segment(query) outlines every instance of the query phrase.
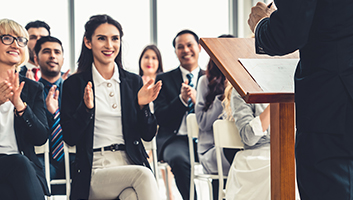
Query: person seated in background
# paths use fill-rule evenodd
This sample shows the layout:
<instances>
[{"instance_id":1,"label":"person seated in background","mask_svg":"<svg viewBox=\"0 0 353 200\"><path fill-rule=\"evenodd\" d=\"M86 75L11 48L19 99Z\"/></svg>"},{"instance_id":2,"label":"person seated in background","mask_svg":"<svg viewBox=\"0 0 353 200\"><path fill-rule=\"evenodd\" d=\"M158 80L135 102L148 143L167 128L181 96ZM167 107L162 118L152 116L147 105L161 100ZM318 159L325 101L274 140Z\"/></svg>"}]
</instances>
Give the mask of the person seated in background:
<instances>
[{"instance_id":1,"label":"person seated in background","mask_svg":"<svg viewBox=\"0 0 353 200\"><path fill-rule=\"evenodd\" d=\"M157 136L156 136L158 155L158 159L168 163L174 175L177 187L183 199L188 200L190 196L190 178L191 170L189 148L187 136L187 131L186 118L189 113L194 113L194 105L196 98L196 89L199 77L204 74L204 70L199 67L198 62L199 55L201 48L198 37L193 31L187 30L182 30L173 38L173 47L180 63L177 68L163 74L157 75L156 81L163 80L163 86L159 95L154 102L154 108L159 127ZM195 200L196 198L196 191L195 189Z\"/></svg>"},{"instance_id":2,"label":"person seated in background","mask_svg":"<svg viewBox=\"0 0 353 200\"><path fill-rule=\"evenodd\" d=\"M41 77L39 80L44 86L44 94L47 118L50 131L49 140L50 162L50 178L52 179L65 178L64 151L63 150L64 145L62 129L60 123L60 116L62 93L63 80L61 76L61 69L64 61L62 44L60 40L51 36L42 36L36 43L34 48L35 54L35 62L39 65L41 72ZM38 155L40 161L44 164L44 157L42 153ZM74 158L74 154L70 154L70 163L73 164ZM73 170L73 167L69 168Z\"/></svg>"},{"instance_id":3,"label":"person seated in background","mask_svg":"<svg viewBox=\"0 0 353 200\"><path fill-rule=\"evenodd\" d=\"M270 127L270 106L267 104L250 104L246 103L233 87L229 84L225 91L225 111L227 116L234 120L240 134L241 139L244 144L244 150L236 153L233 162L229 171L226 187L226 199L253 200L270 200Z\"/></svg>"},{"instance_id":4,"label":"person seated in background","mask_svg":"<svg viewBox=\"0 0 353 200\"><path fill-rule=\"evenodd\" d=\"M198 152L199 160L205 173L210 174L218 174L216 151L214 143L213 124L216 120L222 118L223 108L222 102L224 98L224 92L227 82L226 78L213 61L210 58L206 71L206 75L201 77L198 84L195 107L195 112L199 128L198 145ZM224 175L227 176L230 165L222 150L222 166ZM212 180L213 192L213 199L218 199L218 180ZM231 35L222 35L218 38L235 38ZM229 154L233 158L236 151L232 151L228 150Z\"/></svg>"},{"instance_id":5,"label":"person seated in background","mask_svg":"<svg viewBox=\"0 0 353 200\"><path fill-rule=\"evenodd\" d=\"M28 56L28 50L26 46L28 41L28 33L23 27L13 20L3 19L0 22L0 119L0 199L19 200L45 200L44 194L49 195L47 184L44 174L43 167L34 152L34 146L39 146L44 144L48 137L48 128L44 104L42 84L36 82L22 76L16 71L22 63L27 62Z\"/></svg>"},{"instance_id":6,"label":"person seated in background","mask_svg":"<svg viewBox=\"0 0 353 200\"><path fill-rule=\"evenodd\" d=\"M163 73L163 64L161 54L157 46L153 44L145 47L141 53L139 60L139 74L142 78L144 84L148 82L148 81L152 79L155 80L157 75L158 74ZM173 200L174 198L172 192L172 182L174 178L170 168L168 165L168 179L169 200ZM152 101L150 104L150 109L153 114L154 112L154 106ZM149 159L148 159L151 164L152 160L151 162L152 155L152 151L148 152ZM165 172L164 174L164 169L161 169L164 181L166 181Z\"/></svg>"},{"instance_id":7,"label":"person seated in background","mask_svg":"<svg viewBox=\"0 0 353 200\"><path fill-rule=\"evenodd\" d=\"M30 79L37 81L40 79L41 75L40 69L38 65L34 60L35 54L34 48L37 41L39 39L43 36L49 36L50 34L50 27L46 22L38 20L30 22L29 22L25 27L28 32L29 36L28 46L29 54L29 59L27 63L21 67L20 71L19 73L24 76Z\"/></svg>"},{"instance_id":8,"label":"person seated in background","mask_svg":"<svg viewBox=\"0 0 353 200\"><path fill-rule=\"evenodd\" d=\"M156 98L161 88L162 82L154 83L153 78L144 85L141 77L123 69L122 62L122 48L121 43L123 32L120 23L107 15L96 15L91 17L85 25L85 30L77 72L64 81L61 114L61 124L63 132L64 140L68 145L76 145L75 171L73 176L70 199L74 200L83 199L133 199L156 200L160 199L156 180L150 170L146 151L140 139L151 141L156 134L157 122L154 116L150 111L148 104Z\"/></svg>"}]
</instances>

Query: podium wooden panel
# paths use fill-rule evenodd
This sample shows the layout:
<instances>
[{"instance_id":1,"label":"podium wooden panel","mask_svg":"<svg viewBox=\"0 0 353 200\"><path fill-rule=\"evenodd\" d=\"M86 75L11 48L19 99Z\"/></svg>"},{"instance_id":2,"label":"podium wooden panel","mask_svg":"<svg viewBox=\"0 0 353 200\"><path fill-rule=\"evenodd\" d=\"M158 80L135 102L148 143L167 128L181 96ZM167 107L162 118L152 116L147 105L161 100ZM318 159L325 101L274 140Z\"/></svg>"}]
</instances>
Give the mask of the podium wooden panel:
<instances>
[{"instance_id":1,"label":"podium wooden panel","mask_svg":"<svg viewBox=\"0 0 353 200\"><path fill-rule=\"evenodd\" d=\"M201 38L200 43L211 58L247 103L270 103L271 126L271 200L295 200L295 167L294 144L294 131L295 127L294 114L294 93L288 93L282 92L270 93L264 92L238 60L240 58L267 58L271 59L276 58L298 58L298 53L291 54L286 56L278 57L272 57L265 55L259 55L255 53L255 46L253 38Z\"/></svg>"}]
</instances>

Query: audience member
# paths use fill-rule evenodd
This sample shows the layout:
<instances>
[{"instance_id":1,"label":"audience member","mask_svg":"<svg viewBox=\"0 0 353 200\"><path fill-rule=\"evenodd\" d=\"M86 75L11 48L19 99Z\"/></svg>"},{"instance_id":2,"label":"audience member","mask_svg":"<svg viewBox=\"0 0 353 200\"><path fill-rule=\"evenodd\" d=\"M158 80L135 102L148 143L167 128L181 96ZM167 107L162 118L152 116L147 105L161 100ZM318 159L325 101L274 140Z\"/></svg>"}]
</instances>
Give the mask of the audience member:
<instances>
[{"instance_id":1,"label":"audience member","mask_svg":"<svg viewBox=\"0 0 353 200\"><path fill-rule=\"evenodd\" d=\"M19 73L24 76L33 80L34 80L38 81L41 75L40 69L38 65L35 62L34 58L35 54L34 49L36 42L39 39L43 36L47 36L50 35L50 26L46 23L43 21L35 20L37 21L29 22L25 27L28 32L29 36L28 46L29 54L29 59L27 64L22 66Z\"/></svg>"},{"instance_id":2,"label":"audience member","mask_svg":"<svg viewBox=\"0 0 353 200\"><path fill-rule=\"evenodd\" d=\"M34 49L35 53L35 60L38 64L42 74L39 80L44 86L44 96L46 104L45 103L48 123L50 129L49 142L50 150L51 154L50 159L50 178L52 179L65 178L65 172L63 142L62 130L60 124L60 117L62 90L63 80L60 72L64 61L62 44L60 40L51 36L43 36L37 41ZM40 161L44 164L44 156L39 154ZM73 163L74 155L70 155L70 159Z\"/></svg>"},{"instance_id":3,"label":"audience member","mask_svg":"<svg viewBox=\"0 0 353 200\"><path fill-rule=\"evenodd\" d=\"M213 61L210 59L207 66L206 75L201 77L198 84L197 91L195 107L195 112L197 120L199 126L198 149L197 147L198 152L199 160L203 167L205 173L210 174L218 174L216 151L214 144L213 127L213 123L218 119L222 119L223 107L222 102L224 98L224 91L227 81L225 77ZM227 176L230 165L222 150L222 160L223 172L225 176ZM213 198L218 200L218 180L212 180L213 190ZM218 38L234 38L234 36L230 35L222 35ZM234 151L230 153L233 159L235 153Z\"/></svg>"},{"instance_id":4,"label":"audience member","mask_svg":"<svg viewBox=\"0 0 353 200\"><path fill-rule=\"evenodd\" d=\"M157 142L158 158L168 163L174 175L177 186L184 200L188 200L190 193L190 163L188 142L187 137L186 116L190 113L194 113L194 105L196 98L196 88L199 77L205 73L204 70L201 70L198 64L199 53L201 50L198 37L195 33L189 30L182 30L174 37L173 44L175 51L180 63L179 67L166 73L157 76L156 81L163 80L163 86L159 95L154 102L156 116L158 121L159 127L158 133L156 138ZM195 198L196 200L196 191Z\"/></svg>"},{"instance_id":5,"label":"audience member","mask_svg":"<svg viewBox=\"0 0 353 200\"><path fill-rule=\"evenodd\" d=\"M0 24L0 91L0 187L1 199L36 200L45 199L44 194L49 194L44 174L43 167L34 152L34 147L45 143L48 137L48 129L44 106L43 91L43 86L20 75L15 71L18 66L28 60L28 51L26 47L28 40L28 33L20 24L8 19L1 19Z\"/></svg>"},{"instance_id":6,"label":"audience member","mask_svg":"<svg viewBox=\"0 0 353 200\"><path fill-rule=\"evenodd\" d=\"M146 152L141 140L150 141L155 136L157 125L154 115L150 113L148 104L157 97L161 87L161 82L154 83L152 79L143 85L142 80L138 75L127 72L123 68L121 60L122 51L121 40L123 35L122 26L108 15L96 15L91 17L85 25L85 32L80 56L78 62L78 70L64 82L63 89L61 117L61 125L63 129L64 139L69 145L76 145L76 169L73 176L71 196L72 200L83 199L139 199L154 200L159 199L159 194L157 184L149 165Z\"/></svg>"},{"instance_id":7,"label":"audience member","mask_svg":"<svg viewBox=\"0 0 353 200\"><path fill-rule=\"evenodd\" d=\"M269 127L270 123L270 106L267 104L247 104L232 86L229 84L225 93L225 101L231 101L226 105L230 105L231 111L229 107L224 110L228 111L226 115L234 119L236 125L239 131L241 139L244 144L244 151L240 151L236 153L233 162L229 171L226 188L226 199L253 200L259 199L270 200L270 131Z\"/></svg>"},{"instance_id":8,"label":"audience member","mask_svg":"<svg viewBox=\"0 0 353 200\"><path fill-rule=\"evenodd\" d=\"M152 44L145 47L142 52L139 59L139 74L142 78L144 84L148 82L148 81L152 79L155 80L157 75L158 74L163 73L163 66L161 54L157 46ZM174 178L170 168L168 165L168 180L169 200L173 200L174 199L172 191L172 182ZM154 109L153 102L151 102L150 105L151 112L154 113ZM152 155L152 151L149 151L148 154L149 158L149 162L151 162ZM161 169L164 181L166 181L166 179L164 169Z\"/></svg>"}]
</instances>

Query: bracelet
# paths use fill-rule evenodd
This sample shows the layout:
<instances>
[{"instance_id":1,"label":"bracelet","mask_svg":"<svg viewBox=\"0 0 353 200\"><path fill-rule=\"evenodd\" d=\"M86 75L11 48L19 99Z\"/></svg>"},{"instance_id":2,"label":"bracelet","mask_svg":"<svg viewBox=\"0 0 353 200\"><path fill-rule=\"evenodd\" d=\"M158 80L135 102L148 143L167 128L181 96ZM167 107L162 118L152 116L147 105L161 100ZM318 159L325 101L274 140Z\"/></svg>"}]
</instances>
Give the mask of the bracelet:
<instances>
[{"instance_id":1,"label":"bracelet","mask_svg":"<svg viewBox=\"0 0 353 200\"><path fill-rule=\"evenodd\" d=\"M17 111L15 107L14 111L16 116L20 116L18 115L22 113L26 110L27 107L27 103L25 102L24 102L25 108L19 111Z\"/></svg>"}]
</instances>

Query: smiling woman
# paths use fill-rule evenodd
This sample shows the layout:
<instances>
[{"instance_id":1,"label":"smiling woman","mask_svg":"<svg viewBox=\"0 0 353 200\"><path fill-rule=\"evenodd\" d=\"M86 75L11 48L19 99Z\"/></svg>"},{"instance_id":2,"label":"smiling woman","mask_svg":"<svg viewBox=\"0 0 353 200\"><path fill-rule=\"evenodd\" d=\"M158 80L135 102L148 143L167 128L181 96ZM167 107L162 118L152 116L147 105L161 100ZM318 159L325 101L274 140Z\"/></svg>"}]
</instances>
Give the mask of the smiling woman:
<instances>
[{"instance_id":1,"label":"smiling woman","mask_svg":"<svg viewBox=\"0 0 353 200\"><path fill-rule=\"evenodd\" d=\"M121 25L108 15L95 15L85 24L85 33L78 65L78 72L67 79L64 83L62 101L61 123L64 135L64 140L70 145L76 145L77 152L76 157L78 162L73 177L71 199L135 199L158 200L159 194L156 181L149 167L144 147L140 139L151 141L155 135L157 126L156 119L150 111L148 104L156 98L161 88L161 82L150 81L143 85L142 80L138 75L125 71L122 66L121 57L122 49L120 44L123 33Z\"/></svg>"},{"instance_id":2,"label":"smiling woman","mask_svg":"<svg viewBox=\"0 0 353 200\"><path fill-rule=\"evenodd\" d=\"M37 200L44 199L44 193L48 195L48 190L42 166L39 161L34 152L34 145L40 146L46 142L48 130L45 113L43 94L43 86L38 83L21 76L15 71L16 67L28 60L28 51L26 46L28 41L28 32L20 25L13 20L3 19L0 22L0 126L0 178L0 193L2 199L24 199Z\"/></svg>"}]
</instances>

